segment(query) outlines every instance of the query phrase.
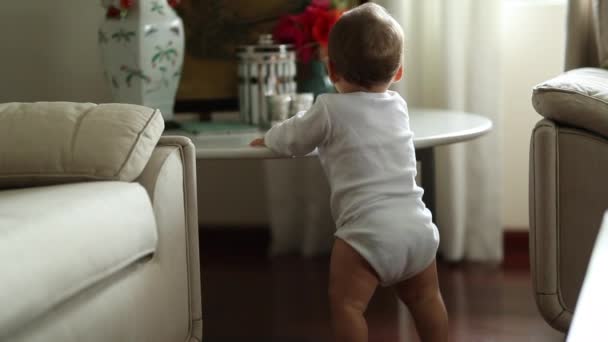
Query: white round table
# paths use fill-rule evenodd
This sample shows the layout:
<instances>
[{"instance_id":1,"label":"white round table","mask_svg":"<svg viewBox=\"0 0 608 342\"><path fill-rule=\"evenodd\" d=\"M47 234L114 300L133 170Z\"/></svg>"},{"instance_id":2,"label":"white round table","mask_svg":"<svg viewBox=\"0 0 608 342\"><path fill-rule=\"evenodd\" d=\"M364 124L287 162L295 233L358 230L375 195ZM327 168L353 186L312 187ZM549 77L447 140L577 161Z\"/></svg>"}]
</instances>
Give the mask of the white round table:
<instances>
[{"instance_id":1,"label":"white round table","mask_svg":"<svg viewBox=\"0 0 608 342\"><path fill-rule=\"evenodd\" d=\"M430 109L410 109L410 125L414 135L414 145L417 150L423 149L470 140L480 136L491 130L492 122L488 119L479 115L462 112ZM288 158L275 153L267 148L253 148L248 145L253 139L261 137L265 131L241 133L214 133L193 135L180 131L172 130L165 133L189 136L196 147L197 159L259 159ZM317 154L313 152L311 156Z\"/></svg>"},{"instance_id":2,"label":"white round table","mask_svg":"<svg viewBox=\"0 0 608 342\"><path fill-rule=\"evenodd\" d=\"M410 126L414 134L414 144L416 149L417 159L421 162L422 180L422 186L425 190L423 199L430 210L434 213L435 203L435 192L434 147L466 141L482 136L492 129L492 121L482 116L465 112L436 109L410 109ZM259 159L290 158L275 153L268 148L258 147L250 147L249 143L254 139L260 137L264 134L263 130L244 133L214 133L193 135L180 130L170 130L165 132L166 135L183 135L189 137L193 142L196 148L197 159L201 160L218 159ZM308 156L316 156L315 151Z\"/></svg>"}]
</instances>

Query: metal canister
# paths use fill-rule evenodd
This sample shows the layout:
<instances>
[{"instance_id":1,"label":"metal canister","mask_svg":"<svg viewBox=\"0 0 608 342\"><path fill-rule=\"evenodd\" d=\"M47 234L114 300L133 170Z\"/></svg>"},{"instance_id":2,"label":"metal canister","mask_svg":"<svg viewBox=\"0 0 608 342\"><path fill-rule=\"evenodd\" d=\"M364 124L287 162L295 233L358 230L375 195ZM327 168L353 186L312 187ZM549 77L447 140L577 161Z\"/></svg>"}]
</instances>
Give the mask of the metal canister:
<instances>
[{"instance_id":1,"label":"metal canister","mask_svg":"<svg viewBox=\"0 0 608 342\"><path fill-rule=\"evenodd\" d=\"M273 125L277 123L285 120L289 118L290 111L292 99L292 95L282 94L277 94L273 95L266 96L266 103L268 116L262 117L260 127L265 128L269 128Z\"/></svg>"},{"instance_id":2,"label":"metal canister","mask_svg":"<svg viewBox=\"0 0 608 342\"><path fill-rule=\"evenodd\" d=\"M296 92L296 57L293 45L287 44L276 44L273 40L271 35L261 35L257 44L241 46L236 50L239 58L238 70L239 104L240 115L243 122L255 125L270 121L266 97L272 95L291 94Z\"/></svg>"}]
</instances>

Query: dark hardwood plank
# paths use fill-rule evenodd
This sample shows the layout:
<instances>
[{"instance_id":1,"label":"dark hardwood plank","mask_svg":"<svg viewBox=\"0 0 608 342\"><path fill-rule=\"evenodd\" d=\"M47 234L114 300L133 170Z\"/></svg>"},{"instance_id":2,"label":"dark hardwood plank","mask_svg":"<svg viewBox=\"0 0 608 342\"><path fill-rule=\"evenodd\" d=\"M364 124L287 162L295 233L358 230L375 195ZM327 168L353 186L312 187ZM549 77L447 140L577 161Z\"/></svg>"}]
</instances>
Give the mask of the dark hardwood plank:
<instances>
[{"instance_id":1,"label":"dark hardwood plank","mask_svg":"<svg viewBox=\"0 0 608 342\"><path fill-rule=\"evenodd\" d=\"M235 236L235 243L216 241L211 237L202 244L202 266L204 335L204 342L247 341L331 341L331 335L326 290L327 285L328 257L322 257L309 259L298 257L268 258L265 253L267 240L250 239L251 245L244 248L243 239ZM549 327L537 312L532 295L529 270L525 268L493 266L478 264L453 264L439 263L440 283L450 318L451 341L527 341L542 342L563 341L563 335ZM412 322L403 314L399 317L400 305L390 289L379 289L372 299L367 314L370 330L370 341L418 341ZM201 243L207 236L204 229L201 233Z\"/></svg>"}]
</instances>

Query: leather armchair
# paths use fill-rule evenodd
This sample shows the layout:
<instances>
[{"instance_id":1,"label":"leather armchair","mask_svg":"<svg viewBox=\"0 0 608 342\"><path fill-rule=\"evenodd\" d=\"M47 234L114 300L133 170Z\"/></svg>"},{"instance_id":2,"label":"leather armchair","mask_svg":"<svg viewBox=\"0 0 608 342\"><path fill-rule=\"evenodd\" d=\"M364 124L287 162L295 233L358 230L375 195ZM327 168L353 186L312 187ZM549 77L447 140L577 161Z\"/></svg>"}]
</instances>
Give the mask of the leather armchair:
<instances>
[{"instance_id":1,"label":"leather armchair","mask_svg":"<svg viewBox=\"0 0 608 342\"><path fill-rule=\"evenodd\" d=\"M536 126L532 134L530 152L529 202L530 206L530 259L534 293L538 308L545 320L554 328L561 331L568 330L593 247L604 212L608 207L608 187L604 181L608 172L608 135L603 127L608 126L608 112L596 111L591 115L588 109L579 106L576 100L568 100L545 111L539 110L536 88L533 99L538 112L545 117ZM568 11L567 51L565 67L566 71L582 68L600 68L593 14L592 0L570 0ZM606 73L599 69L585 69L593 72Z\"/></svg>"}]
</instances>

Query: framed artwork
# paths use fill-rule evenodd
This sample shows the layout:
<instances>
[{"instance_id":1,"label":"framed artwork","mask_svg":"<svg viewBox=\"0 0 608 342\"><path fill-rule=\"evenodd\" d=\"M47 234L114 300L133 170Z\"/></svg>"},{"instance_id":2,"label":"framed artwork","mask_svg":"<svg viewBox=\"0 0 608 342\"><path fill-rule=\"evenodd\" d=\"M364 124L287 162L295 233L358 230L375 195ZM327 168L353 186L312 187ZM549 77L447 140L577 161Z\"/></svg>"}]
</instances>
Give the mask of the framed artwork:
<instances>
[{"instance_id":1,"label":"framed artwork","mask_svg":"<svg viewBox=\"0 0 608 342\"><path fill-rule=\"evenodd\" d=\"M203 112L222 110L236 110L238 102L237 97L237 66L238 62L235 52L237 46L256 43L260 34L270 33L280 16L289 13L302 12L311 0L184 0L177 10L184 23L186 38L186 51L180 84L176 100L176 112L192 111ZM364 2L359 0L340 0L351 6Z\"/></svg>"}]
</instances>

